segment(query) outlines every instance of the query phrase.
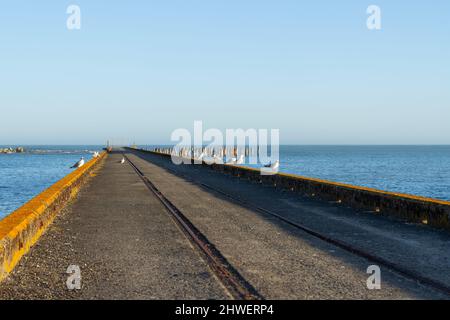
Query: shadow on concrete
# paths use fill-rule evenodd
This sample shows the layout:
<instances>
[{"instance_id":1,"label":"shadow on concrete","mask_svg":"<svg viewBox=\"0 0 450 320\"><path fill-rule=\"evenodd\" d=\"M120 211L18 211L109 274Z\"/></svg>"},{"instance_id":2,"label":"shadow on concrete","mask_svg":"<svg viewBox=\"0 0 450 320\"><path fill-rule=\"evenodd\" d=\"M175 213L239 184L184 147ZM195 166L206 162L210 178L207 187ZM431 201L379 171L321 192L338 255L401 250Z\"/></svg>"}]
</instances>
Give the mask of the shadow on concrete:
<instances>
[{"instance_id":1,"label":"shadow on concrete","mask_svg":"<svg viewBox=\"0 0 450 320\"><path fill-rule=\"evenodd\" d=\"M442 250L450 244L450 236L447 232L433 229L425 226L409 224L390 218L344 207L336 203L331 203L304 197L289 191L281 191L270 186L262 185L215 171L205 166L197 165L175 165L167 157L131 150L127 151L163 169L169 174L176 172L178 177L188 182L205 183L236 197L240 198L259 207L265 208L295 222L305 225L312 229L345 242L428 277L449 286L450 282L450 276L448 272L448 263L450 259L450 250ZM365 274L368 266L375 263L357 256L336 247L334 251L330 251L330 244L313 237L298 229L262 212L243 206L246 210L250 210L289 234L300 238L311 246L320 250L359 270ZM420 299L436 298L441 299L449 299L450 297L437 291L430 289L381 266L382 272L382 281L393 287L403 290ZM202 188L212 196L239 205L227 197L209 189ZM125 151L115 151L121 154Z\"/></svg>"}]
</instances>

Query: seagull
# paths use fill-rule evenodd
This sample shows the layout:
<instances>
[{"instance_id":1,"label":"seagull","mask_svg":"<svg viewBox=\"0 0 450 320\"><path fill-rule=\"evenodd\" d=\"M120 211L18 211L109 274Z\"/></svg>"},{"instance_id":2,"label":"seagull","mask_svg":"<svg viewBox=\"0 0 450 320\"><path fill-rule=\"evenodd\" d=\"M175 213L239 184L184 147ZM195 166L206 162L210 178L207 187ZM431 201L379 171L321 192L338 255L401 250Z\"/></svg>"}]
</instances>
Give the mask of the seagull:
<instances>
[{"instance_id":1,"label":"seagull","mask_svg":"<svg viewBox=\"0 0 450 320\"><path fill-rule=\"evenodd\" d=\"M125 162L125 158L123 157L120 162L122 164L126 163Z\"/></svg>"},{"instance_id":2,"label":"seagull","mask_svg":"<svg viewBox=\"0 0 450 320\"><path fill-rule=\"evenodd\" d=\"M277 170L279 167L279 160L277 160L273 163L269 162L271 163L264 165L265 168L269 168L273 170Z\"/></svg>"},{"instance_id":3,"label":"seagull","mask_svg":"<svg viewBox=\"0 0 450 320\"><path fill-rule=\"evenodd\" d=\"M84 165L85 161L84 162L84 157L80 157L82 158L70 168L79 168Z\"/></svg>"},{"instance_id":4,"label":"seagull","mask_svg":"<svg viewBox=\"0 0 450 320\"><path fill-rule=\"evenodd\" d=\"M203 160L204 156L205 158L205 154L203 151L197 158L197 160Z\"/></svg>"},{"instance_id":5,"label":"seagull","mask_svg":"<svg viewBox=\"0 0 450 320\"><path fill-rule=\"evenodd\" d=\"M99 157L99 152L97 151L96 150L93 154L93 158L95 158Z\"/></svg>"},{"instance_id":6,"label":"seagull","mask_svg":"<svg viewBox=\"0 0 450 320\"><path fill-rule=\"evenodd\" d=\"M237 161L238 160L234 157L232 158L225 163L227 164L235 164Z\"/></svg>"},{"instance_id":7,"label":"seagull","mask_svg":"<svg viewBox=\"0 0 450 320\"><path fill-rule=\"evenodd\" d=\"M279 160L276 160L275 163L272 164L270 168L273 170L278 170L280 162L279 164Z\"/></svg>"},{"instance_id":8,"label":"seagull","mask_svg":"<svg viewBox=\"0 0 450 320\"><path fill-rule=\"evenodd\" d=\"M214 155L213 159L214 163L219 164L223 164L223 158L217 155Z\"/></svg>"},{"instance_id":9,"label":"seagull","mask_svg":"<svg viewBox=\"0 0 450 320\"><path fill-rule=\"evenodd\" d=\"M243 164L245 159L244 156L245 155L240 155L239 158L233 157L228 161L227 160L226 164L235 164L240 165L238 164Z\"/></svg>"}]
</instances>

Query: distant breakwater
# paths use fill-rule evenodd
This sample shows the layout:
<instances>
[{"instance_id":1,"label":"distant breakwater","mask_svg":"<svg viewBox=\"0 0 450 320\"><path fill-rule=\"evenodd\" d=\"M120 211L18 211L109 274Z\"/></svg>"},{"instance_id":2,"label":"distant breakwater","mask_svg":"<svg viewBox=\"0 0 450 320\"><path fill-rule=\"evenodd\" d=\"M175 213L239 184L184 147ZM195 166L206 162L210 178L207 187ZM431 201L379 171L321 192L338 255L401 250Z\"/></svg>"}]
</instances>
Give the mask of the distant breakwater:
<instances>
[{"instance_id":1,"label":"distant breakwater","mask_svg":"<svg viewBox=\"0 0 450 320\"><path fill-rule=\"evenodd\" d=\"M10 147L6 148L0 148L0 154L5 154L20 153L24 153L25 151L26 150L22 147L18 147L12 148L13 147Z\"/></svg>"}]
</instances>

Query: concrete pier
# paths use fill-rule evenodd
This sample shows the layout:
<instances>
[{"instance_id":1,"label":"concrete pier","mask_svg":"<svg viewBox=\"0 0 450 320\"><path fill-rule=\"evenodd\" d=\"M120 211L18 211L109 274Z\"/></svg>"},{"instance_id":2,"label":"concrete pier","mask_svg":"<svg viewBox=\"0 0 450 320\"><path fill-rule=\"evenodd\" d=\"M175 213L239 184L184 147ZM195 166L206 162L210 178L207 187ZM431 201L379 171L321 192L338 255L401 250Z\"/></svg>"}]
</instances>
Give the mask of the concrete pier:
<instances>
[{"instance_id":1,"label":"concrete pier","mask_svg":"<svg viewBox=\"0 0 450 320\"><path fill-rule=\"evenodd\" d=\"M130 165L118 163L124 153L169 201L180 210L262 297L269 299L449 299L450 295L432 285L422 283L381 264L381 290L367 289L367 268L377 263L325 241L255 208L262 208L362 250L422 277L446 287L450 287L450 277L448 271L450 233L426 225L416 224L350 208L340 203L310 198L221 172L201 165L174 165L168 157L136 150L116 150L106 158L103 165L81 190L76 199L64 208L42 236L0 285L0 299L81 299L230 299L229 295L214 273L167 212L167 208L148 189ZM81 268L82 286L81 290L68 290L66 286L68 265L77 265ZM240 199L242 203L229 198L225 194Z\"/></svg>"}]
</instances>

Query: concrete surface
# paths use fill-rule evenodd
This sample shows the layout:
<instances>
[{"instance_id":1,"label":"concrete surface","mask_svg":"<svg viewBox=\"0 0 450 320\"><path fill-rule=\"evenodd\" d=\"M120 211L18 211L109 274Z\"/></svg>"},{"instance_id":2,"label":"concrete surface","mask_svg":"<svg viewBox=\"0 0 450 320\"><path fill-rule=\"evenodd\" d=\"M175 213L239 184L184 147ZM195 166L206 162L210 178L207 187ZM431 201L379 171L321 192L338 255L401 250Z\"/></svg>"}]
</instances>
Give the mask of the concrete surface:
<instances>
[{"instance_id":1,"label":"concrete surface","mask_svg":"<svg viewBox=\"0 0 450 320\"><path fill-rule=\"evenodd\" d=\"M51 225L48 231L22 260L11 275L0 286L0 299L211 299L228 298L225 292L198 254L193 250L188 241L173 222L159 201L154 197L129 165L117 163L122 155L112 154L107 158L104 168L99 171L97 176L82 190L77 199L67 208L66 212ZM69 265L77 265L81 267L82 290L69 291L66 286L66 280L69 275L65 273Z\"/></svg>"},{"instance_id":2,"label":"concrete surface","mask_svg":"<svg viewBox=\"0 0 450 320\"><path fill-rule=\"evenodd\" d=\"M329 245L271 217L242 207L215 193L176 176L165 168L177 171L198 182L204 182L260 206L276 212L326 234L345 241L445 283L448 281L449 235L425 226L402 223L385 217L362 213L331 203L302 198L295 194L279 191L220 173L201 166L190 165L176 166L164 157L134 151L133 159L153 182L222 252L237 269L266 297L279 298L354 298L359 299L382 298L445 298L447 297L382 268L383 289L372 291L366 289L366 269L371 262Z\"/></svg>"},{"instance_id":3,"label":"concrete surface","mask_svg":"<svg viewBox=\"0 0 450 320\"><path fill-rule=\"evenodd\" d=\"M401 276L382 267L381 290L369 290L366 285L367 267L373 263L326 243L274 218L241 206L214 192L185 179L184 175L198 182L203 182L307 225L311 228L346 241L431 276L442 282L449 281L447 272L449 235L423 226L406 224L379 216L363 213L331 203L302 198L296 195L235 178L200 166L175 166L164 157L133 151L126 151L129 157L152 182L221 252L227 259L264 297L274 299L448 299L446 295ZM163 207L128 164L118 164L121 154L111 154L97 175L24 258L13 273L0 285L0 299L191 299L223 299L228 297L223 288L188 241L173 222ZM66 289L67 267L73 264L81 266L82 290L70 291Z\"/></svg>"},{"instance_id":4,"label":"concrete surface","mask_svg":"<svg viewBox=\"0 0 450 320\"><path fill-rule=\"evenodd\" d=\"M66 206L69 201L75 197L78 191L90 177L90 173L99 165L103 162L105 153L102 153L100 157L90 160L82 167L77 169L58 181L7 216L0 220L0 283L11 272L20 260L39 239L61 210Z\"/></svg>"}]
</instances>

